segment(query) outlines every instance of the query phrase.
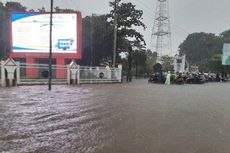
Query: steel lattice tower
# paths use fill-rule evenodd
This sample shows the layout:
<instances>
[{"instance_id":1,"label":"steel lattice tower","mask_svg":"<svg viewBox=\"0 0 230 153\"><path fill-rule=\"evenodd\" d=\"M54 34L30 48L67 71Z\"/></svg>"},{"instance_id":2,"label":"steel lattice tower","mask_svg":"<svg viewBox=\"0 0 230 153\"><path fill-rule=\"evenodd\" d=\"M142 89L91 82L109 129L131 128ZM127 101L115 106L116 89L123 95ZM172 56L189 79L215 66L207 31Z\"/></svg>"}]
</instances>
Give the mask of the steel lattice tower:
<instances>
[{"instance_id":1,"label":"steel lattice tower","mask_svg":"<svg viewBox=\"0 0 230 153\"><path fill-rule=\"evenodd\" d=\"M155 14L154 24L152 32L152 38L151 42L152 46L152 51L158 53L158 62L161 57L162 56L167 55L171 56L172 55L171 36L170 24L169 9L169 4L168 0L157 0L157 6Z\"/></svg>"}]
</instances>

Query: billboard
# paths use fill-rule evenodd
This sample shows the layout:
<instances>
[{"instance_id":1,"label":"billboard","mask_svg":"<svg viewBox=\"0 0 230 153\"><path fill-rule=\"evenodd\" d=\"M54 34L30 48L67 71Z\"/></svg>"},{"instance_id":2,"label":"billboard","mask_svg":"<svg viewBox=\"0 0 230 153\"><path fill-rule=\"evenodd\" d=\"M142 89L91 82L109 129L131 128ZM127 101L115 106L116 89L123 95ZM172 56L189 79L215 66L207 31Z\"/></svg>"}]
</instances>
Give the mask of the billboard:
<instances>
[{"instance_id":1,"label":"billboard","mask_svg":"<svg viewBox=\"0 0 230 153\"><path fill-rule=\"evenodd\" d=\"M50 18L50 14L28 13L12 13L11 17L12 21L12 53L49 53L49 46ZM78 43L77 32L77 13L54 13L53 16L53 26L52 31L53 29L52 44L52 53L60 53L65 54L72 53L76 54L78 50L77 41Z\"/></svg>"},{"instance_id":2,"label":"billboard","mask_svg":"<svg viewBox=\"0 0 230 153\"><path fill-rule=\"evenodd\" d=\"M230 44L225 43L223 47L222 63L222 65L230 65Z\"/></svg>"}]
</instances>

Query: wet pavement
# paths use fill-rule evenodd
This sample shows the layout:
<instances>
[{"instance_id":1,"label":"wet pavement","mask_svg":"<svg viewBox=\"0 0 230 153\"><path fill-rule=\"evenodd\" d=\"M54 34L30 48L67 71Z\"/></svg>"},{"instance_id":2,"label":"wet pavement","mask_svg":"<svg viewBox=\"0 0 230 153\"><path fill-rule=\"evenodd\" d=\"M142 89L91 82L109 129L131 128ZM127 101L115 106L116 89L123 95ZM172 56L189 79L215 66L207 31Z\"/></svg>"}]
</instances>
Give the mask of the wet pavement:
<instances>
[{"instance_id":1,"label":"wet pavement","mask_svg":"<svg viewBox=\"0 0 230 153\"><path fill-rule=\"evenodd\" d=\"M47 86L23 86L15 88L0 88L0 152L7 153L95 153L230 153L230 83L212 83L201 85L184 85L180 86L174 85L169 86L152 84L148 84L146 80L138 80L130 84L117 84L69 86L54 86L52 91L47 91Z\"/></svg>"}]
</instances>

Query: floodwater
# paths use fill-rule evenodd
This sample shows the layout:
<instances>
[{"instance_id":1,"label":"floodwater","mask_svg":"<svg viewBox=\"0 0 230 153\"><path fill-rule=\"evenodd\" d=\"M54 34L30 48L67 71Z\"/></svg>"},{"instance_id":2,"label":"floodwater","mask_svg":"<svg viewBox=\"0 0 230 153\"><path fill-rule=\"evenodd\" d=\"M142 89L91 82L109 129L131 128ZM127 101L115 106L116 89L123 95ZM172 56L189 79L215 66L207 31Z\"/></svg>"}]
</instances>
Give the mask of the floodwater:
<instances>
[{"instance_id":1,"label":"floodwater","mask_svg":"<svg viewBox=\"0 0 230 153\"><path fill-rule=\"evenodd\" d=\"M173 85L169 86L152 84L148 84L146 80L138 80L129 84L116 84L69 86L53 86L53 91L47 91L47 86L24 86L13 88L0 88L0 152L7 153L115 153L230 153L230 83L212 83L201 85Z\"/></svg>"}]
</instances>

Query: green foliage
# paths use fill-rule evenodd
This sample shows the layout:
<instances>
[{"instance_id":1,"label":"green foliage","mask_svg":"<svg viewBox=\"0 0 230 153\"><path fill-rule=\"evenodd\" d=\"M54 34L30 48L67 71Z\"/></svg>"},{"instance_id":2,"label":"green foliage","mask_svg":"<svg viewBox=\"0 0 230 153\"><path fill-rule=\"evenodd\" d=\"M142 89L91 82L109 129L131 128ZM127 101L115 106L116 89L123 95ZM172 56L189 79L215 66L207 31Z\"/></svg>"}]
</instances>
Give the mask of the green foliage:
<instances>
[{"instance_id":1,"label":"green foliage","mask_svg":"<svg viewBox=\"0 0 230 153\"><path fill-rule=\"evenodd\" d=\"M111 61L112 57L112 50L113 44L112 46L113 40L113 27L106 21L107 19L105 15L98 16L94 15L92 16L88 16L83 19L83 51L84 49L83 56L83 64L86 65L98 65L101 63Z\"/></svg>"},{"instance_id":2,"label":"green foliage","mask_svg":"<svg viewBox=\"0 0 230 153\"><path fill-rule=\"evenodd\" d=\"M9 17L10 13L8 9L9 8L7 8L2 4L0 4L1 5L0 8L0 54L2 58L3 59L7 58L9 53L10 45L10 22Z\"/></svg>"},{"instance_id":3,"label":"green foliage","mask_svg":"<svg viewBox=\"0 0 230 153\"><path fill-rule=\"evenodd\" d=\"M121 0L117 0L116 9L117 18L118 36L117 50L119 51L123 51L128 49L129 43L129 41L125 41L126 43L126 45L125 45L121 42L125 40L123 39L133 38L135 39L133 44L131 45L139 47L143 42L145 44L144 40L143 35L138 32L135 28L136 27L143 27L144 29L146 28L142 20L143 11L141 10L137 10L135 5L134 5L131 3L122 3ZM107 14L108 21L109 20L111 25L114 25L114 14L115 2L110 2L110 6L112 7L111 13Z\"/></svg>"},{"instance_id":4,"label":"green foliage","mask_svg":"<svg viewBox=\"0 0 230 153\"><path fill-rule=\"evenodd\" d=\"M222 72L224 69L223 70L224 66L223 67L221 63L222 63L222 54L215 54L209 59L205 59L199 62L198 64L200 71L205 72Z\"/></svg>"},{"instance_id":5,"label":"green foliage","mask_svg":"<svg viewBox=\"0 0 230 153\"><path fill-rule=\"evenodd\" d=\"M135 67L136 77L140 76L144 73L146 72L146 60L147 58L145 50L135 50L133 54L133 63Z\"/></svg>"},{"instance_id":6,"label":"green foliage","mask_svg":"<svg viewBox=\"0 0 230 153\"><path fill-rule=\"evenodd\" d=\"M18 2L6 2L5 7L9 10L17 11L22 12L24 12L28 9L20 3Z\"/></svg>"},{"instance_id":7,"label":"green foliage","mask_svg":"<svg viewBox=\"0 0 230 153\"><path fill-rule=\"evenodd\" d=\"M228 31L225 31L220 34L220 38L223 44L224 43L230 43L230 30L226 30Z\"/></svg>"},{"instance_id":8,"label":"green foliage","mask_svg":"<svg viewBox=\"0 0 230 153\"><path fill-rule=\"evenodd\" d=\"M132 73L131 75L133 56L133 48L135 47L139 49L143 48L143 45L145 45L145 42L142 34L141 34L134 28L139 27L143 27L145 30L145 26L142 20L143 11L141 10L137 10L135 5L131 3L124 3L120 0L116 0L115 2L110 2L110 7L111 5L112 9L108 15L107 13L107 18L111 25L114 26L114 21L116 16L117 22L117 49L117 53L115 54L119 54L121 52L128 52L128 64L127 77L127 81L131 81L132 79ZM138 67L136 64L136 76L138 69L137 71ZM131 38L134 41L130 41ZM139 62L135 61L137 65L137 63Z\"/></svg>"},{"instance_id":9,"label":"green foliage","mask_svg":"<svg viewBox=\"0 0 230 153\"><path fill-rule=\"evenodd\" d=\"M60 7L56 6L55 8L54 6L54 11L57 12L65 12L63 13L68 12L68 13L71 12L76 12L76 10L70 9L65 8L67 9L61 9ZM42 10L44 8L45 9L43 6Z\"/></svg>"},{"instance_id":10,"label":"green foliage","mask_svg":"<svg viewBox=\"0 0 230 153\"><path fill-rule=\"evenodd\" d=\"M145 62L146 64L146 72L147 74L151 74L153 70L153 67L156 63L157 58L157 54L155 51L154 53L150 50L146 50L146 56L147 58Z\"/></svg>"},{"instance_id":11,"label":"green foliage","mask_svg":"<svg viewBox=\"0 0 230 153\"><path fill-rule=\"evenodd\" d=\"M155 62L152 58L147 58L145 64L146 62L146 72L147 74L151 74L153 70L153 66L156 64L156 60Z\"/></svg>"},{"instance_id":12,"label":"green foliage","mask_svg":"<svg viewBox=\"0 0 230 153\"><path fill-rule=\"evenodd\" d=\"M194 33L189 35L186 39L179 47L179 51L180 55L186 55L186 57L189 63L193 65L198 65L200 70L206 72L210 71L215 72L219 72L223 71L223 67L221 63L221 55L224 42L225 43L230 43L230 30L228 30L223 32L218 36L214 35L216 34L206 33Z\"/></svg>"},{"instance_id":13,"label":"green foliage","mask_svg":"<svg viewBox=\"0 0 230 153\"><path fill-rule=\"evenodd\" d=\"M167 55L166 56L162 56L161 58L162 64L162 70L165 71L172 71L173 69L173 57L171 57Z\"/></svg>"},{"instance_id":14,"label":"green foliage","mask_svg":"<svg viewBox=\"0 0 230 153\"><path fill-rule=\"evenodd\" d=\"M219 37L215 36L214 34L200 33L192 33L194 34L190 34L186 39L179 47L179 51L180 55L186 55L186 57L189 63L191 64L195 64L205 59L209 59L213 55L221 52L221 45Z\"/></svg>"}]
</instances>

